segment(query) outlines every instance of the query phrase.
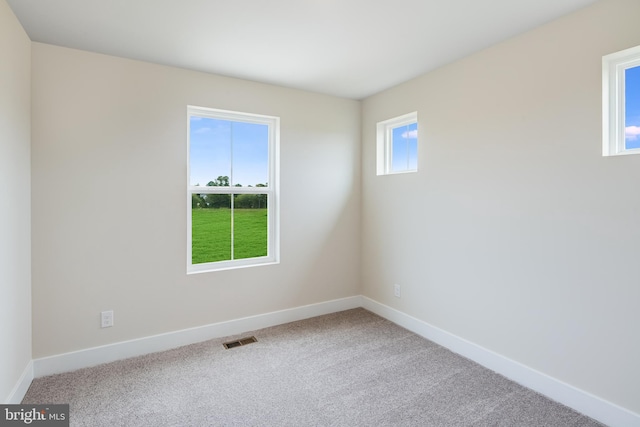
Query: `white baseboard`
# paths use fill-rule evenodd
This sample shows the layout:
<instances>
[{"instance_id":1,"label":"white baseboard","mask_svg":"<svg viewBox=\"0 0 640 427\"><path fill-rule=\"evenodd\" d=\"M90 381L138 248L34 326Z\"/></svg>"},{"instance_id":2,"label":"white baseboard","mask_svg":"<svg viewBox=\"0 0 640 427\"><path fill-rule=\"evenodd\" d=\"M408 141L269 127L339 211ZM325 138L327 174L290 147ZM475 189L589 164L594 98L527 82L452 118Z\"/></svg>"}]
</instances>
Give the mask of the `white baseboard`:
<instances>
[{"instance_id":1,"label":"white baseboard","mask_svg":"<svg viewBox=\"0 0 640 427\"><path fill-rule=\"evenodd\" d=\"M640 415L549 376L404 313L363 296L356 296L212 324L68 353L33 360L27 367L20 380L9 397L8 403L19 403L24 396L33 378L69 371L174 348L181 346L236 334L354 308L362 307L415 333L478 363L516 382L612 427L640 427Z\"/></svg>"},{"instance_id":2,"label":"white baseboard","mask_svg":"<svg viewBox=\"0 0 640 427\"><path fill-rule=\"evenodd\" d=\"M6 404L20 404L22 401L34 377L34 368L33 361L30 360L22 374L17 383L7 398Z\"/></svg>"},{"instance_id":3,"label":"white baseboard","mask_svg":"<svg viewBox=\"0 0 640 427\"><path fill-rule=\"evenodd\" d=\"M242 333L254 330L354 308L362 307L362 296L355 296L346 298L319 303L253 316L198 327L122 342L37 359L33 360L33 369L32 376L38 377L76 370L101 364L161 351L208 340Z\"/></svg>"},{"instance_id":4,"label":"white baseboard","mask_svg":"<svg viewBox=\"0 0 640 427\"><path fill-rule=\"evenodd\" d=\"M362 301L362 307L419 335L445 347L526 387L540 393L581 413L612 427L640 427L640 415L593 395L503 356L406 314L390 307L363 296Z\"/></svg>"}]
</instances>

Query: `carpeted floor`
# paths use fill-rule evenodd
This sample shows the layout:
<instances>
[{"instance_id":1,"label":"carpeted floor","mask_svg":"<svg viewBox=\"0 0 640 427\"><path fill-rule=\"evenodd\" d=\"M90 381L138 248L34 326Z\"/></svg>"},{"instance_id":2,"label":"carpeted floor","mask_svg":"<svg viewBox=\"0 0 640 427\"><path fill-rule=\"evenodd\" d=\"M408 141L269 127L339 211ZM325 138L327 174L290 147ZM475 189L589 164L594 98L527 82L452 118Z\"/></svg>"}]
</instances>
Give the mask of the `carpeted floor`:
<instances>
[{"instance_id":1,"label":"carpeted floor","mask_svg":"<svg viewBox=\"0 0 640 427\"><path fill-rule=\"evenodd\" d=\"M363 309L356 309L251 332L240 336L208 341L172 350L34 380L22 403L70 403L71 426L104 427L127 426L500 426L600 426L602 425L410 332ZM221 344L231 339L254 335L259 342L226 350Z\"/></svg>"}]
</instances>

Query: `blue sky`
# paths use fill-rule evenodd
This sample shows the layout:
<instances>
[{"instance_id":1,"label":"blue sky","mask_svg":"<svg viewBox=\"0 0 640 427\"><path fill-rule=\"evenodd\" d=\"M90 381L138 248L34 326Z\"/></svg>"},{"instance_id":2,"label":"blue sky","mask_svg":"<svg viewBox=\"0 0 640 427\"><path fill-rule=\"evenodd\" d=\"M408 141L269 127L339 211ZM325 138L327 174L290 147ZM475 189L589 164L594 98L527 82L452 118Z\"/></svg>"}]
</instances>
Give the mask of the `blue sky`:
<instances>
[{"instance_id":1,"label":"blue sky","mask_svg":"<svg viewBox=\"0 0 640 427\"><path fill-rule=\"evenodd\" d=\"M391 172L397 172L409 170L417 170L417 123L413 123L408 125L395 128L392 131L393 144L392 145L392 155Z\"/></svg>"},{"instance_id":2,"label":"blue sky","mask_svg":"<svg viewBox=\"0 0 640 427\"><path fill-rule=\"evenodd\" d=\"M627 69L625 73L625 120L626 148L640 148L640 66Z\"/></svg>"},{"instance_id":3,"label":"blue sky","mask_svg":"<svg viewBox=\"0 0 640 427\"><path fill-rule=\"evenodd\" d=\"M239 183L243 186L254 186L260 183L265 185L268 181L268 126L263 124L247 123L200 117L190 116L190 185L196 185L205 186L209 181L213 181L219 176L230 176L232 186ZM233 165L230 164L233 157Z\"/></svg>"}]
</instances>

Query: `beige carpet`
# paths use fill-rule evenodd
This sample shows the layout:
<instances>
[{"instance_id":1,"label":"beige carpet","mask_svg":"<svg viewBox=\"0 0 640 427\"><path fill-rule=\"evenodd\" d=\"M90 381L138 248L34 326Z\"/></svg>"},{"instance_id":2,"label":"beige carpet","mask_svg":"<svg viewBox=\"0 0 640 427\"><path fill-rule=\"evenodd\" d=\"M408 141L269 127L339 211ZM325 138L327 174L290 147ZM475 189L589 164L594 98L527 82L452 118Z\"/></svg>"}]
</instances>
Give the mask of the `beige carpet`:
<instances>
[{"instance_id":1,"label":"beige carpet","mask_svg":"<svg viewBox=\"0 0 640 427\"><path fill-rule=\"evenodd\" d=\"M599 426L602 425L410 332L363 309L357 309L250 332L237 337L209 341L172 350L34 380L23 403L70 403L71 425L92 427L137 426L483 426ZM222 342L254 334L259 342L225 350Z\"/></svg>"}]
</instances>

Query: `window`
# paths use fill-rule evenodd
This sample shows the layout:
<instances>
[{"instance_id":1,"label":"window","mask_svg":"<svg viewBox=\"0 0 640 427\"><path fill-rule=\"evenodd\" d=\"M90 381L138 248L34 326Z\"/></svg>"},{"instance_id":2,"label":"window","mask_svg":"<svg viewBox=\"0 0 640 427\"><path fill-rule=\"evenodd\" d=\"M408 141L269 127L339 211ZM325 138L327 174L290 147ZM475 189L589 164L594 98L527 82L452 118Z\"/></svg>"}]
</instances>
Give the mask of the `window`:
<instances>
[{"instance_id":1,"label":"window","mask_svg":"<svg viewBox=\"0 0 640 427\"><path fill-rule=\"evenodd\" d=\"M189 106L188 111L188 181L187 195L188 223L188 242L187 271L191 273L274 263L278 261L278 193L277 172L279 125L280 118Z\"/></svg>"},{"instance_id":2,"label":"window","mask_svg":"<svg viewBox=\"0 0 640 427\"><path fill-rule=\"evenodd\" d=\"M632 154L640 154L640 46L612 54L603 57L603 155L608 156Z\"/></svg>"},{"instance_id":3,"label":"window","mask_svg":"<svg viewBox=\"0 0 640 427\"><path fill-rule=\"evenodd\" d=\"M413 172L417 172L418 165L417 160L418 139L417 112L415 112L377 123L377 174L382 175Z\"/></svg>"}]
</instances>

